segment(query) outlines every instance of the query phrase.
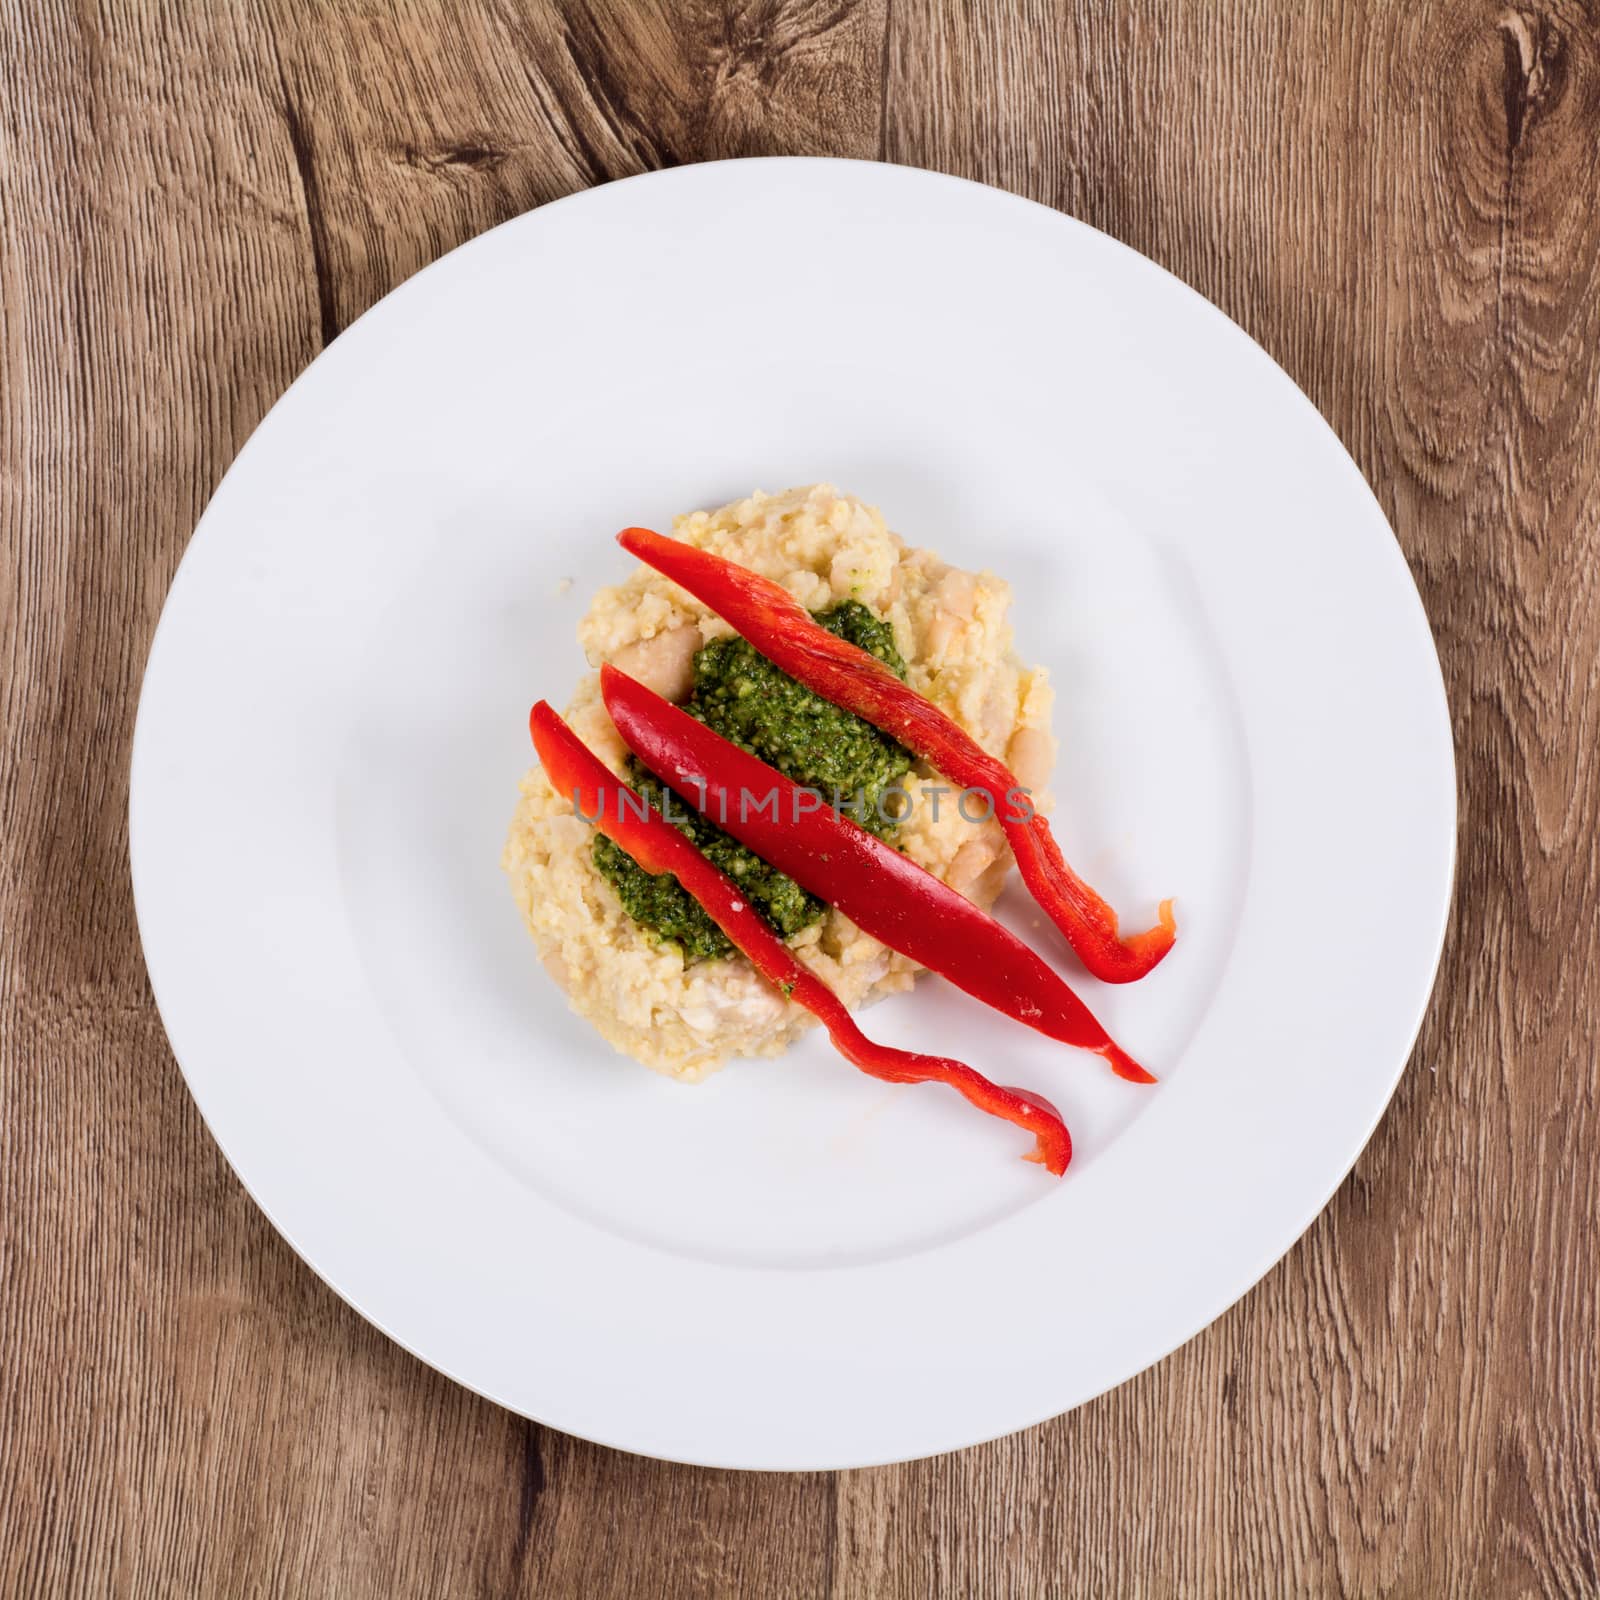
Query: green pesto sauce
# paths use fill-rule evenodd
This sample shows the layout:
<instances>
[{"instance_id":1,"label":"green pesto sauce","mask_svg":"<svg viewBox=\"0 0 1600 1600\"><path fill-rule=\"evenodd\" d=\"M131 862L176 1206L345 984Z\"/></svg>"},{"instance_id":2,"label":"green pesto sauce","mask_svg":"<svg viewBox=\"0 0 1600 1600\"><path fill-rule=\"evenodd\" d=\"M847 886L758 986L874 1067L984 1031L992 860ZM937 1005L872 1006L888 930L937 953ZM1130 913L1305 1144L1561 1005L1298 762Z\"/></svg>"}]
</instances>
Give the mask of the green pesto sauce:
<instances>
[{"instance_id":1,"label":"green pesto sauce","mask_svg":"<svg viewBox=\"0 0 1600 1600\"><path fill-rule=\"evenodd\" d=\"M894 809L885 797L913 765L912 753L871 725L802 686L737 636L713 641L696 654L694 689L682 708L727 739L774 766L796 783L813 787L830 799L838 792L839 809L881 837L889 837L897 824L879 813ZM824 904L696 812L690 802L672 794L670 810L662 801L668 791L636 761L630 761L629 778L634 787L746 891L752 904L781 937L790 937L821 918ZM715 922L671 874L647 874L624 850L602 835L595 838L593 862L614 887L625 910L638 923L681 947L687 962L730 954L732 946ZM891 626L853 599L814 616L819 625L870 652L903 678L906 666L894 645Z\"/></svg>"}]
</instances>

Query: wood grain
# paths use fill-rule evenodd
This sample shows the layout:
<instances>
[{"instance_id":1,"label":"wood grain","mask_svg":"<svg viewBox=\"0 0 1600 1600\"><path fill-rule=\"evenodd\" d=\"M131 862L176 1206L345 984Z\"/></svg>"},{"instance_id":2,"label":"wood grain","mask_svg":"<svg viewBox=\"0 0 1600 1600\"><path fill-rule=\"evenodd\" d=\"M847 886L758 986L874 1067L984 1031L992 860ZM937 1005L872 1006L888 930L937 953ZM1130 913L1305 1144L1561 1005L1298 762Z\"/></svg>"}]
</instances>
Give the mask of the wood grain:
<instances>
[{"instance_id":1,"label":"wood grain","mask_svg":"<svg viewBox=\"0 0 1600 1600\"><path fill-rule=\"evenodd\" d=\"M1088 0L1030 3L434 4L49 5L0 7L0 517L3 521L0 1020L4 1301L0 1309L0 1595L1600 1595L1600 950L1600 14L1592 4ZM232 1179L181 1086L145 982L127 884L125 774L140 670L166 587L207 495L270 401L351 318L440 252L529 207L603 179L676 162L773 151L884 158L978 177L1070 211L1153 256L1237 318L1306 389L1354 453L1391 517L1433 619L1455 717L1463 802L1458 904L1436 1000L1391 1113L1324 1217L1254 1293L1180 1353L1104 1399L1018 1437L924 1464L838 1475L754 1477L661 1466L530 1426L446 1383L369 1329L294 1259Z\"/></svg>"}]
</instances>

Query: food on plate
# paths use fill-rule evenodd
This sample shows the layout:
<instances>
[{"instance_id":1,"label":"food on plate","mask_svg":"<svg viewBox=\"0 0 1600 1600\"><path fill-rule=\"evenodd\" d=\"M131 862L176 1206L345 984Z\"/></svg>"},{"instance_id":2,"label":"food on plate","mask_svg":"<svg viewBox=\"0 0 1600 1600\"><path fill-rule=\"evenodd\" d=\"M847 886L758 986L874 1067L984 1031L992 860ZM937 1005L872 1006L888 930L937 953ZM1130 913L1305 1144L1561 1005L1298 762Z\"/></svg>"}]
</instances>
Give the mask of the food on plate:
<instances>
[{"instance_id":1,"label":"food on plate","mask_svg":"<svg viewBox=\"0 0 1600 1600\"><path fill-rule=\"evenodd\" d=\"M615 1047L657 1071L692 1082L739 1056L776 1056L816 1022L810 1011L774 990L678 883L628 873L539 768L527 775L503 857L512 890L543 961L574 1007ZM819 485L751 499L678 519L676 535L687 546L714 552L780 584L798 603L881 662L1009 767L1040 806L1054 758L1049 678L1012 654L1008 587L998 576L962 571L891 533L876 509ZM578 634L593 667L608 661L797 780L814 776L885 800L862 811L895 848L982 908L993 904L1012 860L1000 820L967 821L950 786L869 724L776 671L704 604L647 566L596 596ZM841 911L824 905L681 805L673 814L719 868L748 888L799 961L850 1009L913 985L921 964L869 936ZM581 682L565 714L579 738L618 775L638 776L601 700L598 671Z\"/></svg>"},{"instance_id":2,"label":"food on plate","mask_svg":"<svg viewBox=\"0 0 1600 1600\"><path fill-rule=\"evenodd\" d=\"M881 803L911 767L910 753L874 727L800 686L736 636L712 640L695 654L693 687L684 703L702 722L777 763L798 781L827 794L860 795L860 812L879 832L892 833L897 826ZM597 842L594 859L635 921L678 942L691 958L731 954L731 944L692 898L670 881L649 875L609 840ZM679 823L716 864L736 876L777 931L788 937L822 918L827 906L712 824L678 807ZM905 672L890 627L857 601L848 600L818 615L821 624ZM635 759L628 764L629 779L657 806L664 796L661 783Z\"/></svg>"},{"instance_id":3,"label":"food on plate","mask_svg":"<svg viewBox=\"0 0 1600 1600\"><path fill-rule=\"evenodd\" d=\"M1093 971L1115 982L1139 977L1164 956L1175 937L1169 902L1151 931L1121 940L1113 911L1067 867L1039 811L1052 756L1049 682L1012 656L1005 584L991 575L962 572L891 534L876 511L823 485L679 519L677 540L630 527L618 539L647 563L619 587L602 591L579 630L593 666L563 719L542 699L529 717L540 766L527 776L503 857L514 895L551 975L610 1042L657 1070L694 1080L735 1054L775 1054L820 1019L839 1051L867 1073L893 1082L945 1082L978 1108L1035 1134L1031 1158L1058 1175L1070 1161L1071 1139L1056 1108L1028 1091L999 1086L958 1060L873 1044L850 1019L849 1007L910 984L927 967L1014 1020L1103 1057L1118 1076L1143 1084L1156 1080L1115 1043L1058 973L987 913L1015 852L1031 890Z\"/></svg>"},{"instance_id":4,"label":"food on plate","mask_svg":"<svg viewBox=\"0 0 1600 1600\"><path fill-rule=\"evenodd\" d=\"M1045 817L1035 809L1017 815L1007 805L1007 796L1018 787L1018 776L945 710L901 680L881 658L818 623L786 588L724 554L670 539L643 528L629 528L618 537L624 547L710 607L777 667L814 692L853 712L908 747L950 781L988 795L1031 893L1068 939L1087 969L1105 982L1128 982L1143 976L1170 951L1176 935L1170 900L1162 903L1156 927L1122 939L1114 910L1066 864Z\"/></svg>"},{"instance_id":5,"label":"food on plate","mask_svg":"<svg viewBox=\"0 0 1600 1600\"><path fill-rule=\"evenodd\" d=\"M705 816L714 818L748 850L798 881L821 902L834 906L867 933L945 977L970 994L1046 1035L1104 1056L1117 1076L1146 1084L1154 1078L1117 1046L1070 987L1020 939L945 883L807 790L610 665L602 667L602 696L613 723L644 766L677 795L690 795Z\"/></svg>"},{"instance_id":6,"label":"food on plate","mask_svg":"<svg viewBox=\"0 0 1600 1600\"><path fill-rule=\"evenodd\" d=\"M560 792L575 797L577 814L594 819L595 827L649 873L673 876L772 988L821 1019L841 1054L871 1076L897 1083L941 1082L957 1090L975 1107L1035 1134L1035 1145L1026 1156L1059 1176L1072 1156L1070 1134L1056 1109L1037 1097L996 1085L959 1061L877 1044L864 1036L836 995L800 962L748 899L741 885L714 866L689 837L670 824L650 803L615 776L575 735L546 702L540 701L530 715L530 730L545 773Z\"/></svg>"}]
</instances>

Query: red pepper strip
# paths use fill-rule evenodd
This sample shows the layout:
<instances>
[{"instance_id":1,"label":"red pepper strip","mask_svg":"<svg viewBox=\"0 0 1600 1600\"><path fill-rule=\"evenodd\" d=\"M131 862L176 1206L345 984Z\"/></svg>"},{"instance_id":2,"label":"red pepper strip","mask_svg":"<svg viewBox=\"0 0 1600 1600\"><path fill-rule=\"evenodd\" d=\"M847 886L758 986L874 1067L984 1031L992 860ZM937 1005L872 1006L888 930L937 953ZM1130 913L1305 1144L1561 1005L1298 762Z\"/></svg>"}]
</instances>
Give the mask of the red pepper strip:
<instances>
[{"instance_id":1,"label":"red pepper strip","mask_svg":"<svg viewBox=\"0 0 1600 1600\"><path fill-rule=\"evenodd\" d=\"M768 981L819 1017L840 1053L870 1076L898 1083L933 1081L949 1084L978 1109L1012 1123L1035 1135L1037 1144L1025 1159L1041 1163L1053 1174L1063 1174L1071 1158L1071 1137L1058 1112L1040 1097L996 1085L960 1061L886 1046L866 1038L834 993L798 961L749 903L736 883L721 872L678 830L666 822L586 747L548 704L542 700L531 709L530 733L545 771L555 790L574 799L581 813L650 873L671 872Z\"/></svg>"},{"instance_id":2,"label":"red pepper strip","mask_svg":"<svg viewBox=\"0 0 1600 1600\"><path fill-rule=\"evenodd\" d=\"M1054 1039L1101 1054L1120 1078L1149 1084L1157 1081L1114 1042L1078 996L1033 950L977 906L912 860L835 811L812 789L803 788L608 663L601 670L602 697L614 723L631 750L669 787L690 798L709 819L810 892L838 908L866 933L942 975L976 998Z\"/></svg>"},{"instance_id":3,"label":"red pepper strip","mask_svg":"<svg viewBox=\"0 0 1600 1600\"><path fill-rule=\"evenodd\" d=\"M759 651L803 685L889 733L955 783L988 794L1017 859L1022 878L1036 901L1063 933L1089 972L1107 983L1140 979L1168 953L1176 938L1171 900L1161 902L1157 926L1124 940L1113 908L1066 864L1044 816L1013 814L1011 797L1021 788L1013 774L951 719L869 653L821 628L795 599L776 583L721 557L636 526L617 535L623 547L717 612Z\"/></svg>"}]
</instances>

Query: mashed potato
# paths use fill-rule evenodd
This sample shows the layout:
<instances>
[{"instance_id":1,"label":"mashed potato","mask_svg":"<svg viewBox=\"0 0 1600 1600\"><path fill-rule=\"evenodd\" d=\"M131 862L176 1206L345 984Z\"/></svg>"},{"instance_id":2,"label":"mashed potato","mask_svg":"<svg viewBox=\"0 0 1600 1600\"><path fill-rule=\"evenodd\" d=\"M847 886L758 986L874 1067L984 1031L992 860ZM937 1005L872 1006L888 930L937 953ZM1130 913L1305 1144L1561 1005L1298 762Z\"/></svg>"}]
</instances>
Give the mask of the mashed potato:
<instances>
[{"instance_id":1,"label":"mashed potato","mask_svg":"<svg viewBox=\"0 0 1600 1600\"><path fill-rule=\"evenodd\" d=\"M891 623L912 687L940 706L992 753L1004 757L1040 807L1056 749L1048 728L1053 694L1044 670L1024 667L1011 653L1010 587L992 574L960 571L889 531L877 510L824 485L752 497L717 511L678 518L675 535L777 580L813 612L855 598ZM691 963L632 920L592 861L594 832L536 768L525 777L503 858L512 891L546 967L579 1012L617 1049L668 1076L696 1082L734 1056L776 1056L815 1022L808 1012L770 987L741 955ZM611 661L671 699L682 700L692 687L694 653L731 628L668 580L642 565L621 585L600 591L578 631L590 665ZM991 905L1013 860L998 821L968 822L950 793L935 810L927 789L944 781L919 767L903 784L912 804L893 841L916 861L981 906ZM832 909L790 941L795 954L852 1008L912 985L921 967L860 932L843 914ZM579 737L618 773L628 753L603 707L597 671L581 683L566 716Z\"/></svg>"}]
</instances>

